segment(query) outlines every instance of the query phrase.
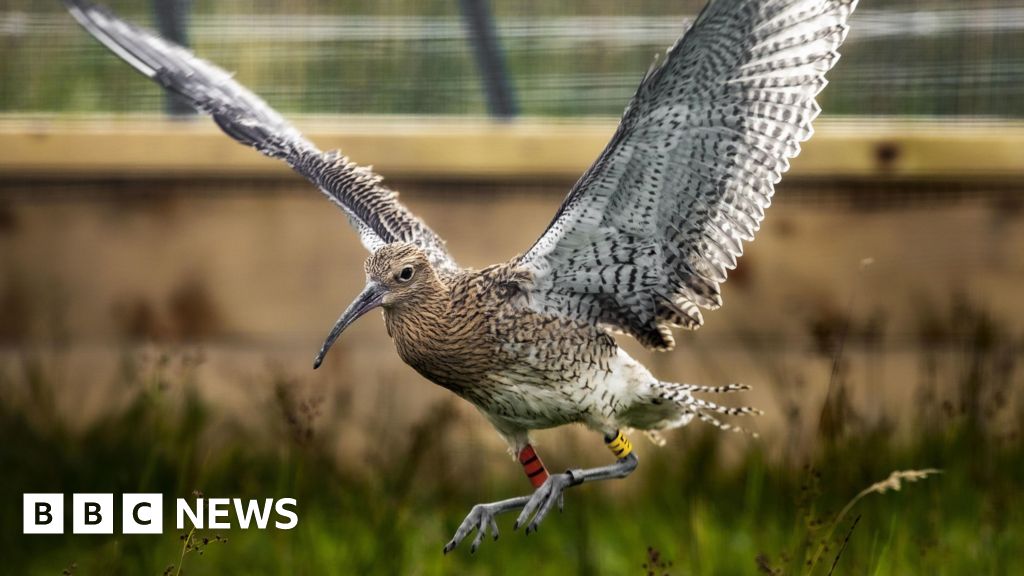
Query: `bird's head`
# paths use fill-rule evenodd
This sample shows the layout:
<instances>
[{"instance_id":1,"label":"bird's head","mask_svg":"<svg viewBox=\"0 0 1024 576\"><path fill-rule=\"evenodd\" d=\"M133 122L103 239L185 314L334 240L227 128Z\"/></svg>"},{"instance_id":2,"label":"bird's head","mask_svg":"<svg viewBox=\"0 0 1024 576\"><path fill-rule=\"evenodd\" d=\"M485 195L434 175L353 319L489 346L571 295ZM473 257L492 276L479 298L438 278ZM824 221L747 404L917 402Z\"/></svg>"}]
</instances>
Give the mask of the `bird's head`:
<instances>
[{"instance_id":1,"label":"bird's head","mask_svg":"<svg viewBox=\"0 0 1024 576\"><path fill-rule=\"evenodd\" d=\"M366 273L368 286L375 283L383 290L381 305L385 310L397 308L409 303L413 303L426 296L437 287L438 279L425 253L416 245L409 243L392 243L382 247L367 258L364 267Z\"/></svg>"},{"instance_id":2,"label":"bird's head","mask_svg":"<svg viewBox=\"0 0 1024 576\"><path fill-rule=\"evenodd\" d=\"M436 293L442 286L425 253L418 247L410 243L399 242L385 245L374 252L365 262L366 284L363 290L342 314L335 324L314 361L314 368L318 368L328 350L344 330L357 319L374 308L381 307L386 311L393 312L417 303Z\"/></svg>"}]
</instances>

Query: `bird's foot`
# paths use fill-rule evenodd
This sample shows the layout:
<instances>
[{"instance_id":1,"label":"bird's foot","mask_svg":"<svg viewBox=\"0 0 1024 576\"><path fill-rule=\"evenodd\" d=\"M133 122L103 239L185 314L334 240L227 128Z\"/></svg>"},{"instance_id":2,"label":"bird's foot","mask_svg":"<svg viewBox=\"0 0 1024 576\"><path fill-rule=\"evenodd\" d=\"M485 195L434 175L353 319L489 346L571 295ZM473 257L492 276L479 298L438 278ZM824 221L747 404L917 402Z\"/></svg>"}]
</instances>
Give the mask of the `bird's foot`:
<instances>
[{"instance_id":1,"label":"bird's foot","mask_svg":"<svg viewBox=\"0 0 1024 576\"><path fill-rule=\"evenodd\" d=\"M522 510L514 525L514 530L526 524L526 534L533 533L555 505L562 511L565 489L587 482L627 477L637 467L638 461L629 442L619 430L613 435L606 436L606 443L619 460L614 464L596 468L568 470L564 473L551 475L529 496L522 496L488 504L479 504L473 507L449 542L443 548L445 555L455 548L475 529L477 534L471 545L471 553L476 551L489 531L497 541L499 534L495 516L516 509ZM524 467L537 459L533 454L533 459L526 462ZM528 474L532 479L538 474Z\"/></svg>"},{"instance_id":2,"label":"bird's foot","mask_svg":"<svg viewBox=\"0 0 1024 576\"><path fill-rule=\"evenodd\" d=\"M564 473L551 475L533 494L526 503L515 523L513 529L517 529L529 521L525 531L527 535L538 530L539 525L556 504L560 512L564 507L563 499L564 491L568 488L582 483L583 479L577 472L570 470Z\"/></svg>"},{"instance_id":3,"label":"bird's foot","mask_svg":"<svg viewBox=\"0 0 1024 576\"><path fill-rule=\"evenodd\" d=\"M472 531L476 530L477 534L471 545L470 552L475 553L489 530L494 540L498 540L499 532L495 518L498 514L522 507L528 501L529 497L524 496L493 503L475 505L460 525L452 539L444 547L442 551L446 554L459 545Z\"/></svg>"},{"instance_id":4,"label":"bird's foot","mask_svg":"<svg viewBox=\"0 0 1024 576\"><path fill-rule=\"evenodd\" d=\"M444 547L442 551L446 554L454 549L476 529L476 535L469 550L474 554L489 532L495 541L500 536L495 516L522 507L522 511L513 528L517 529L533 516L526 530L526 534L537 531L539 524L556 504L560 511L563 507L563 493L566 488L580 484L582 480L578 473L570 470L565 473L552 475L531 495L485 504L478 504L474 506L459 527L451 540Z\"/></svg>"}]
</instances>

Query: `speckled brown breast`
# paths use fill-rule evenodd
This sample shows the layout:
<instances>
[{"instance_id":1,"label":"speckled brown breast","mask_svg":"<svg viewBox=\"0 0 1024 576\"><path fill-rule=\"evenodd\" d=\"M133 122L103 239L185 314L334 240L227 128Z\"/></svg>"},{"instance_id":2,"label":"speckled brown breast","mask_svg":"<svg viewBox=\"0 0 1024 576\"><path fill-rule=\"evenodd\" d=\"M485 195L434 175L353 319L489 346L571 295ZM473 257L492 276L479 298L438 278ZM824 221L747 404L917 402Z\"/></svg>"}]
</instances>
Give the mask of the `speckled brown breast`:
<instances>
[{"instance_id":1,"label":"speckled brown breast","mask_svg":"<svg viewBox=\"0 0 1024 576\"><path fill-rule=\"evenodd\" d=\"M600 328L560 316L540 314L526 307L519 285L521 281L510 266L502 264L475 271L467 271L445 278L448 291L416 302L414 309L394 308L385 311L386 324L402 359L428 379L462 396L487 413L514 413L530 405L529 401L514 402L517 393L529 394L538 388L549 389L548 393L564 389L567 394L581 385L594 371L607 370L607 362L617 352L614 340ZM580 412L538 415L524 414L524 418L550 419L552 425L578 420Z\"/></svg>"}]
</instances>

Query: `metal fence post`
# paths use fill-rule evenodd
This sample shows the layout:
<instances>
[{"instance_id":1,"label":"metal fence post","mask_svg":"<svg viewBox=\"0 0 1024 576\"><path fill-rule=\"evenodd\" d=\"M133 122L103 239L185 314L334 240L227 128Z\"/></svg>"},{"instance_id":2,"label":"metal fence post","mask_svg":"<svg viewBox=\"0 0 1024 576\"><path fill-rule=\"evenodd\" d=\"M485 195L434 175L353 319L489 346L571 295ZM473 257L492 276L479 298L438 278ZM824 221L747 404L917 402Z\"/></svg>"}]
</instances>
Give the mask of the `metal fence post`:
<instances>
[{"instance_id":1,"label":"metal fence post","mask_svg":"<svg viewBox=\"0 0 1024 576\"><path fill-rule=\"evenodd\" d=\"M188 23L192 0L153 0L153 6L159 33L164 38L172 41L182 46L188 46ZM178 95L168 93L165 97L165 112L172 117L188 116L196 113L191 105Z\"/></svg>"},{"instance_id":2,"label":"metal fence post","mask_svg":"<svg viewBox=\"0 0 1024 576\"><path fill-rule=\"evenodd\" d=\"M504 120L518 115L518 109L503 55L498 40L488 0L459 0L465 22L469 32L475 58L482 77L487 98L489 112L493 116Z\"/></svg>"}]
</instances>

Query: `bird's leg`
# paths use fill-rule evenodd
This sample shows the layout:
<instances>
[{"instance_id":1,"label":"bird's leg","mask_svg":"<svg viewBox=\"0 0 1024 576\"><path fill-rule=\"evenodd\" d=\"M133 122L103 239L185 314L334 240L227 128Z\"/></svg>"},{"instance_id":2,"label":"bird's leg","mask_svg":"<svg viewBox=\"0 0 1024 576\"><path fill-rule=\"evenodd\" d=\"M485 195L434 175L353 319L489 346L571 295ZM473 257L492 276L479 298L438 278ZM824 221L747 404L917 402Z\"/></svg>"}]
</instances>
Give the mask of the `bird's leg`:
<instances>
[{"instance_id":1,"label":"bird's leg","mask_svg":"<svg viewBox=\"0 0 1024 576\"><path fill-rule=\"evenodd\" d=\"M531 496L522 496L501 501L474 506L462 523L453 537L445 546L443 550L446 554L456 547L459 543L475 529L477 533L470 550L473 554L479 546L489 529L492 533L493 537L496 541L500 535L494 517L499 514L521 508L530 500ZM543 463L530 444L526 444L518 455L518 459L527 477L536 490L550 477Z\"/></svg>"},{"instance_id":2,"label":"bird's leg","mask_svg":"<svg viewBox=\"0 0 1024 576\"><path fill-rule=\"evenodd\" d=\"M475 529L477 533L471 546L471 553L476 551L489 530L496 541L499 535L495 515L521 508L521 513L515 523L515 530L532 517L525 533L536 532L539 524L556 504L561 510L564 489L587 482L623 478L629 475L638 466L638 458L633 454L631 442L619 431L605 437L605 443L618 459L615 464L587 469L571 469L561 474L549 475L533 448L528 443L519 454L519 460L527 476L536 489L532 495L518 497L496 502L475 505L462 523L453 537L444 547L444 553L450 552Z\"/></svg>"},{"instance_id":3,"label":"bird's leg","mask_svg":"<svg viewBox=\"0 0 1024 576\"><path fill-rule=\"evenodd\" d=\"M605 443L618 459L616 463L611 465L587 469L571 469L563 473L549 476L527 501L514 526L514 530L524 524L533 516L526 528L526 533L534 532L555 504L561 509L563 492L568 488L585 482L624 478L630 474L638 466L638 459L632 452L632 444L618 429L614 434L605 436Z\"/></svg>"}]
</instances>

